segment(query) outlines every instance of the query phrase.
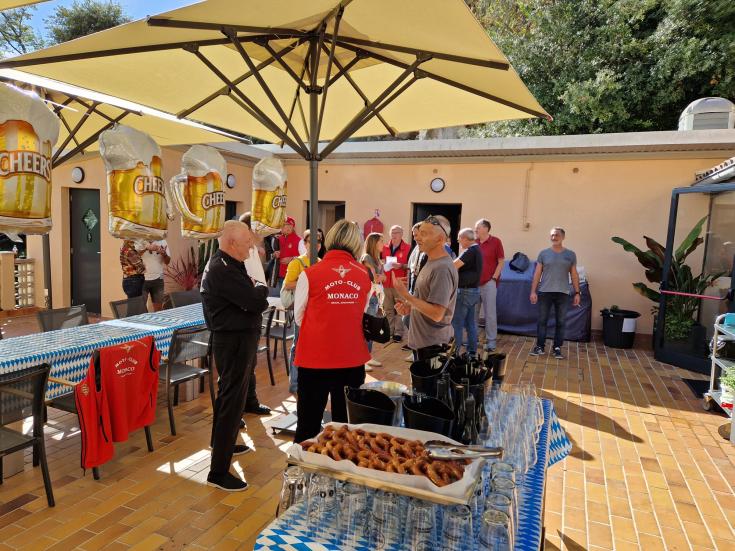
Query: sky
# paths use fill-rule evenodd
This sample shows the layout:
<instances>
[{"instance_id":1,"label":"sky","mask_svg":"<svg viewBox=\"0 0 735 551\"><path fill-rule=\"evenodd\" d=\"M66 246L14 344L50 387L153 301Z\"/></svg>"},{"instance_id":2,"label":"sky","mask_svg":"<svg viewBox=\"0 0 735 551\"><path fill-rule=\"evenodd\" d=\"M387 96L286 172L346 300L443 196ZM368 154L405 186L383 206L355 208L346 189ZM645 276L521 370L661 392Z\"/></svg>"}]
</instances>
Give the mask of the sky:
<instances>
[{"instance_id":1,"label":"sky","mask_svg":"<svg viewBox=\"0 0 735 551\"><path fill-rule=\"evenodd\" d=\"M134 19L138 19L194 3L197 0L118 0L123 7L128 16ZM60 5L67 6L72 4L73 0L52 0L37 5L32 22L34 29L42 34L45 34L45 26L44 19L52 13L56 7Z\"/></svg>"}]
</instances>

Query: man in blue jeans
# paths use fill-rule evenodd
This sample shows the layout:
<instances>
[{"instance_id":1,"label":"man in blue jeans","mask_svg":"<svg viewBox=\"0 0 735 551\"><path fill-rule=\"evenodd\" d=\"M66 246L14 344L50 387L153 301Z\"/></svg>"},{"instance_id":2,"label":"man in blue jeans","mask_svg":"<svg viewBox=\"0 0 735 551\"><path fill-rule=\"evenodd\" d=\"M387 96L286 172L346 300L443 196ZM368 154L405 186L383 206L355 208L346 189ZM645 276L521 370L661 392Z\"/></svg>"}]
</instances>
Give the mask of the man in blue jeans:
<instances>
[{"instance_id":1,"label":"man in blue jeans","mask_svg":"<svg viewBox=\"0 0 735 551\"><path fill-rule=\"evenodd\" d=\"M544 354L544 350L549 314L553 306L555 314L555 331L553 347L554 357L558 359L564 359L561 349L564 339L565 318L569 303L569 282L570 276L574 292L572 303L575 307L579 307L581 298L579 277L576 267L577 260L574 252L563 247L565 232L563 228L553 227L550 233L551 247L539 253L531 287L530 300L532 304L539 304L539 317L537 327L537 343L529 355L536 356Z\"/></svg>"},{"instance_id":2,"label":"man in blue jeans","mask_svg":"<svg viewBox=\"0 0 735 551\"><path fill-rule=\"evenodd\" d=\"M462 345L466 343L466 350L469 355L474 357L477 353L478 341L478 334L475 313L476 307L480 300L480 292L479 288L483 259L479 246L476 242L475 231L471 228L465 228L459 232L458 239L462 252L460 256L453 261L458 270L459 279L458 284L457 299L452 324L454 330L455 346L455 351L458 356L461 352ZM467 334L467 340L463 341L465 329Z\"/></svg>"}]
</instances>

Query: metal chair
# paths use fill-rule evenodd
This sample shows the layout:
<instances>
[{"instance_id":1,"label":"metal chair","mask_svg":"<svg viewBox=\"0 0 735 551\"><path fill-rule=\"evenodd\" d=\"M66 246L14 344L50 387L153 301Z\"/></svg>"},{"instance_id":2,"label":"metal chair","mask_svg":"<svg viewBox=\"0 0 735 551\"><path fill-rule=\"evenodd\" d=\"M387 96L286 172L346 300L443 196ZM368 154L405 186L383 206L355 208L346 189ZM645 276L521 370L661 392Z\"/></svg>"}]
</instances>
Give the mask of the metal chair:
<instances>
[{"instance_id":1,"label":"metal chair","mask_svg":"<svg viewBox=\"0 0 735 551\"><path fill-rule=\"evenodd\" d=\"M148 312L146 302L143 296L115 301L111 301L110 304L112 310L115 318L118 319L136 315L143 314Z\"/></svg>"},{"instance_id":2,"label":"metal chair","mask_svg":"<svg viewBox=\"0 0 735 551\"><path fill-rule=\"evenodd\" d=\"M288 341L294 339L293 314L293 309L281 310L277 310L275 318L272 323L269 338L274 340L273 355L274 360L277 356L278 344L279 340L282 344L283 356L288 369ZM280 319L280 313L284 313L284 319Z\"/></svg>"},{"instance_id":3,"label":"metal chair","mask_svg":"<svg viewBox=\"0 0 735 551\"><path fill-rule=\"evenodd\" d=\"M42 332L46 332L61 329L81 326L89 324L86 305L81 305L64 308L41 310L37 312L37 318Z\"/></svg>"},{"instance_id":4,"label":"metal chair","mask_svg":"<svg viewBox=\"0 0 735 551\"><path fill-rule=\"evenodd\" d=\"M272 386L275 386L275 382L270 353L270 334L276 310L276 306L270 306L264 311L262 316L261 335L264 343L258 346L257 353L266 352L266 356L270 379Z\"/></svg>"},{"instance_id":5,"label":"metal chair","mask_svg":"<svg viewBox=\"0 0 735 551\"><path fill-rule=\"evenodd\" d=\"M169 294L171 305L174 308L188 305L202 303L202 298L199 289L191 289L193 290L185 291L173 292Z\"/></svg>"},{"instance_id":6,"label":"metal chair","mask_svg":"<svg viewBox=\"0 0 735 551\"><path fill-rule=\"evenodd\" d=\"M44 436L44 401L50 367L47 363L0 375L0 484L2 484L2 457L29 447L33 447L33 467L40 464L48 503L49 507L54 507L55 503L47 461ZM29 405L33 420L33 428L32 435L27 435L9 428L3 425L24 419L29 414Z\"/></svg>"},{"instance_id":7,"label":"metal chair","mask_svg":"<svg viewBox=\"0 0 735 551\"><path fill-rule=\"evenodd\" d=\"M168 360L160 365L159 372L159 377L165 384L165 390L170 424L171 434L176 435L173 406L178 404L178 387L185 382L199 378L209 373L209 389L213 407L215 399L212 364L209 344L210 332L204 325L174 330L169 350ZM197 359L204 359L204 367L197 367L186 362ZM172 398L172 387L175 391Z\"/></svg>"}]
</instances>

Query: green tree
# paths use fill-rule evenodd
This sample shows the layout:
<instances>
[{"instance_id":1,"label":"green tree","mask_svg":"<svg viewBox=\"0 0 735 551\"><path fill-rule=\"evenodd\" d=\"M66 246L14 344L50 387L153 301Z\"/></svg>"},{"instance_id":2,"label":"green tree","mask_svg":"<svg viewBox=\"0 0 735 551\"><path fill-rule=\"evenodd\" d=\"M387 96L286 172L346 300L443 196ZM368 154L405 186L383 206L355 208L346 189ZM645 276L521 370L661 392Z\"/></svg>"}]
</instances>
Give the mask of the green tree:
<instances>
[{"instance_id":1,"label":"green tree","mask_svg":"<svg viewBox=\"0 0 735 551\"><path fill-rule=\"evenodd\" d=\"M53 43L59 43L64 42L113 27L127 22L131 19L126 15L121 4L111 0L106 2L98 0L75 0L70 7L58 6L52 15L46 18L45 22L49 36L49 40Z\"/></svg>"},{"instance_id":2,"label":"green tree","mask_svg":"<svg viewBox=\"0 0 735 551\"><path fill-rule=\"evenodd\" d=\"M0 12L0 57L9 57L24 54L39 48L43 46L43 41L34 31L31 25L31 20L35 8L29 7L10 10Z\"/></svg>"},{"instance_id":3,"label":"green tree","mask_svg":"<svg viewBox=\"0 0 735 551\"><path fill-rule=\"evenodd\" d=\"M732 0L466 0L541 104L555 119L552 123L536 120L503 122L473 127L465 132L474 136L576 134L676 129L680 112L689 102L704 96L735 97L735 4Z\"/></svg>"}]
</instances>

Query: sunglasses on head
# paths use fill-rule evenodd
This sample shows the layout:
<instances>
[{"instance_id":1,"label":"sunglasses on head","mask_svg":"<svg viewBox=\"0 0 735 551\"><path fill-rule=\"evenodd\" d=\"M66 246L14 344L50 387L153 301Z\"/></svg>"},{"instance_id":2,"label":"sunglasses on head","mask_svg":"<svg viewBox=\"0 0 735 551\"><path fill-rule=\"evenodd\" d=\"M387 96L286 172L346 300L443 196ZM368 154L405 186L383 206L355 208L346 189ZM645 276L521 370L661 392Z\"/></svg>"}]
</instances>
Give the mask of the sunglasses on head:
<instances>
[{"instance_id":1,"label":"sunglasses on head","mask_svg":"<svg viewBox=\"0 0 735 551\"><path fill-rule=\"evenodd\" d=\"M436 226L440 227L440 228L448 237L448 234L444 227L442 223L438 218L433 215L429 215L424 221L425 223L429 223Z\"/></svg>"}]
</instances>

